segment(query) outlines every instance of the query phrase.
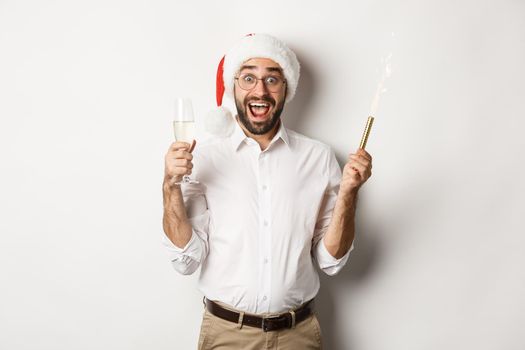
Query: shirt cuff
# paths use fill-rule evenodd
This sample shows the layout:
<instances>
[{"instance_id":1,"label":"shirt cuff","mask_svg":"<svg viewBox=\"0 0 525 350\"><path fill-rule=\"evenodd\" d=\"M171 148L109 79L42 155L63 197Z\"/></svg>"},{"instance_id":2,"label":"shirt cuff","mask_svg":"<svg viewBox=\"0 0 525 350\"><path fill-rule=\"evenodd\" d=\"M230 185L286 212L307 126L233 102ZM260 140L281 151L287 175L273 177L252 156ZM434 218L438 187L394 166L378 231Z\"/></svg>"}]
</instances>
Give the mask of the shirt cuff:
<instances>
[{"instance_id":1,"label":"shirt cuff","mask_svg":"<svg viewBox=\"0 0 525 350\"><path fill-rule=\"evenodd\" d=\"M354 249L354 241L348 251L345 254L345 255L338 259L331 255L326 248L324 241L324 237L318 242L317 251L317 256L319 267L329 275L333 275L339 272L339 271L346 263L349 257L350 252Z\"/></svg>"},{"instance_id":2,"label":"shirt cuff","mask_svg":"<svg viewBox=\"0 0 525 350\"><path fill-rule=\"evenodd\" d=\"M186 245L182 248L177 246L164 234L163 240L163 244L166 248L171 261L173 262L180 261L186 263L190 262L187 260L189 259L193 260L200 263L201 259L202 248L198 236L192 228L192 234L190 239Z\"/></svg>"}]
</instances>

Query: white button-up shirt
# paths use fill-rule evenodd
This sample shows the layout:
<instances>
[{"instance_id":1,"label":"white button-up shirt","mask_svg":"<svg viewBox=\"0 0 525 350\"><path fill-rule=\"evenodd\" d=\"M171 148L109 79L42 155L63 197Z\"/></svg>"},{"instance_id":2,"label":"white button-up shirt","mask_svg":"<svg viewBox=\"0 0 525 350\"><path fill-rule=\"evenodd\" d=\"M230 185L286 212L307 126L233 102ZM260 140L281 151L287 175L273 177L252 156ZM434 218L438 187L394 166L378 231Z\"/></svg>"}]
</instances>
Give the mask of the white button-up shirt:
<instances>
[{"instance_id":1,"label":"white button-up shirt","mask_svg":"<svg viewBox=\"0 0 525 350\"><path fill-rule=\"evenodd\" d=\"M334 153L328 145L285 128L282 119L278 131L264 152L255 140L248 137L237 123L233 134L226 138L213 138L197 144L193 152L193 166L192 175L201 184L182 184L181 188L188 217L192 225L192 237L183 249L176 246L163 234L163 241L175 269L182 274L191 274L200 266L199 290L209 299L221 301L245 312L256 313L282 312L294 308L315 297L320 287L318 274L314 267L314 260L325 273L333 276L344 266L353 247L340 259L334 258L327 250L323 242L323 237L330 223L338 192L341 178L341 170Z\"/></svg>"}]
</instances>

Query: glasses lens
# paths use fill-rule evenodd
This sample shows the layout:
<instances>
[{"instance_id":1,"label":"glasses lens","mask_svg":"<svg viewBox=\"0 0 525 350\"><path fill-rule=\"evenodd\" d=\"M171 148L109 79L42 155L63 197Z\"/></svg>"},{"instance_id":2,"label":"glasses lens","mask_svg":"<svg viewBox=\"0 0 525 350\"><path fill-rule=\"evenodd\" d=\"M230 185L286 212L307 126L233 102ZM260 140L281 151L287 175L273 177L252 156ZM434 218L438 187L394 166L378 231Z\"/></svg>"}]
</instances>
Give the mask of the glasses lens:
<instances>
[{"instance_id":1,"label":"glasses lens","mask_svg":"<svg viewBox=\"0 0 525 350\"><path fill-rule=\"evenodd\" d=\"M242 74L238 79L239 85L242 89L249 90L253 89L255 86L257 81L256 77L250 74Z\"/></svg>"},{"instance_id":2,"label":"glasses lens","mask_svg":"<svg viewBox=\"0 0 525 350\"><path fill-rule=\"evenodd\" d=\"M269 91L276 92L280 90L281 89L283 80L280 77L276 76L269 76L264 79L264 82Z\"/></svg>"}]
</instances>

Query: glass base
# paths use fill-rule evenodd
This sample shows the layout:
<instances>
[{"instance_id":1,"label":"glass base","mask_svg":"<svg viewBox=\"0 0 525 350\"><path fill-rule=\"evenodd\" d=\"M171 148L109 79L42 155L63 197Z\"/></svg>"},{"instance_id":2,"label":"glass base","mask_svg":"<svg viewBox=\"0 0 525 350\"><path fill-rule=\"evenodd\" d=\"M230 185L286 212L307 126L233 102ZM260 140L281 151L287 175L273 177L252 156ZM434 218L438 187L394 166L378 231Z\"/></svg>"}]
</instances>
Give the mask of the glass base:
<instances>
[{"instance_id":1,"label":"glass base","mask_svg":"<svg viewBox=\"0 0 525 350\"><path fill-rule=\"evenodd\" d=\"M190 178L189 175L184 175L181 181L179 182L177 182L173 183L179 185L184 183L185 184L199 184L199 182Z\"/></svg>"}]
</instances>

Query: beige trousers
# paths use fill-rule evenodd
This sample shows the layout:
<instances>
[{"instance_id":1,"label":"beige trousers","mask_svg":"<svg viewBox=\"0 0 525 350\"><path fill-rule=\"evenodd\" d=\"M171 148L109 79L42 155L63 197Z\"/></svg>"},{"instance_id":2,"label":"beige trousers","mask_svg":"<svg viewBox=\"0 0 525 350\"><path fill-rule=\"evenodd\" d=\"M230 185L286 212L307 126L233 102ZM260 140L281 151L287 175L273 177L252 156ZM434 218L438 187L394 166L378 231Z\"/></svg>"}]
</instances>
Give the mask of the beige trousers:
<instances>
[{"instance_id":1,"label":"beige trousers","mask_svg":"<svg viewBox=\"0 0 525 350\"><path fill-rule=\"evenodd\" d=\"M198 345L198 350L268 350L321 350L321 331L318 319L315 312L308 318L297 324L295 328L265 332L261 329L245 325L240 328L238 324L222 319L210 313L205 309L203 315L199 340ZM219 302L223 306L227 305Z\"/></svg>"}]
</instances>

